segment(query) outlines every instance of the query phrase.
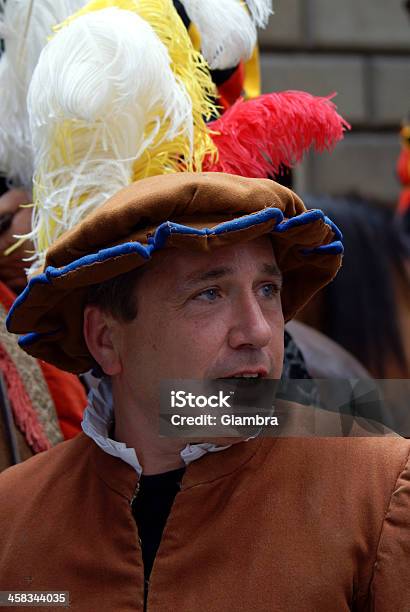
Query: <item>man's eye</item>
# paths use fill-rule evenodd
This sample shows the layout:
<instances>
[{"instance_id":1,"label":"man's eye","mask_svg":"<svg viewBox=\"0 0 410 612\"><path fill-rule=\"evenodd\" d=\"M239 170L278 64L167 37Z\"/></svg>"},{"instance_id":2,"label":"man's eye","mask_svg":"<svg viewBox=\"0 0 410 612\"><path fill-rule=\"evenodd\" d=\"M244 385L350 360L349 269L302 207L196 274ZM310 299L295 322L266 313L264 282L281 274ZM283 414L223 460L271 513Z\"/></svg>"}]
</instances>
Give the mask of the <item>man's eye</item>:
<instances>
[{"instance_id":1,"label":"man's eye","mask_svg":"<svg viewBox=\"0 0 410 612\"><path fill-rule=\"evenodd\" d=\"M205 301L214 301L220 296L219 291L218 289L214 288L209 288L211 289L207 289L196 295L194 299L199 299Z\"/></svg>"},{"instance_id":2,"label":"man's eye","mask_svg":"<svg viewBox=\"0 0 410 612\"><path fill-rule=\"evenodd\" d=\"M276 296L279 292L280 294L280 286L274 283L270 283L263 285L261 288L262 295L266 298L270 298Z\"/></svg>"}]
</instances>

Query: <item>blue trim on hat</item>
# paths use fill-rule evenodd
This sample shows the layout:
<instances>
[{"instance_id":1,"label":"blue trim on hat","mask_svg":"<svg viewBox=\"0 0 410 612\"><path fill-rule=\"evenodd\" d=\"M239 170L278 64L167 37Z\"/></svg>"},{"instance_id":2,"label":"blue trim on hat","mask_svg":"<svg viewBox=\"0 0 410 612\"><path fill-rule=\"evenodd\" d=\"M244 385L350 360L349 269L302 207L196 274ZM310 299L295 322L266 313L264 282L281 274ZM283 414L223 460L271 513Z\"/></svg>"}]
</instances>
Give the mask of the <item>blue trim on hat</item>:
<instances>
[{"instance_id":1,"label":"blue trim on hat","mask_svg":"<svg viewBox=\"0 0 410 612\"><path fill-rule=\"evenodd\" d=\"M338 240L326 245L323 245L309 249L304 249L300 252L307 255L312 254L318 254L322 253L329 254L334 254L336 255L343 254L344 250L343 244Z\"/></svg>"},{"instance_id":2,"label":"blue trim on hat","mask_svg":"<svg viewBox=\"0 0 410 612\"><path fill-rule=\"evenodd\" d=\"M175 234L199 236L203 236L218 235L247 228L256 225L263 223L272 219L276 219L277 223L281 223L284 219L282 211L276 208L267 208L258 212L225 222L212 229L207 228L199 229L172 222L166 222L161 224L157 229L153 237L148 238L149 246L156 250L163 247L167 239L171 234Z\"/></svg>"},{"instance_id":3,"label":"blue trim on hat","mask_svg":"<svg viewBox=\"0 0 410 612\"><path fill-rule=\"evenodd\" d=\"M288 219L276 227L275 226L274 231L279 233L284 232L294 227L308 224L318 220L326 221L326 218L324 214L321 210L311 210L294 217Z\"/></svg>"},{"instance_id":4,"label":"blue trim on hat","mask_svg":"<svg viewBox=\"0 0 410 612\"><path fill-rule=\"evenodd\" d=\"M58 278L85 266L89 266L113 258L129 254L138 254L147 260L151 258L153 252L164 247L169 236L173 234L204 236L218 235L251 227L273 219L277 220L277 225L272 229L272 233L281 233L298 226L309 224L321 219L332 228L337 239L341 238L341 234L338 228L319 210L313 210L305 212L295 217L285 220L282 212L279 208L267 207L261 211L240 217L220 224L212 229L207 228L198 229L169 221L165 222L158 226L153 236L148 238L147 247L136 241L129 242L99 250L97 253L83 256L61 268L50 266L42 273L32 278L21 294L17 297L10 310L6 320L6 326L9 331L9 323L16 309L20 307L27 298L31 290L38 284L50 284L52 280ZM302 253L307 255L316 253L339 254L344 253L340 239L328 244L310 249L302 249ZM20 337L19 342L21 347L27 346L46 336L57 333L58 329L51 332L32 332Z\"/></svg>"},{"instance_id":5,"label":"blue trim on hat","mask_svg":"<svg viewBox=\"0 0 410 612\"><path fill-rule=\"evenodd\" d=\"M325 223L329 225L332 229L335 235L336 240L341 241L343 241L343 235L341 231L338 227L330 218L325 215L324 214L324 219Z\"/></svg>"},{"instance_id":6,"label":"blue trim on hat","mask_svg":"<svg viewBox=\"0 0 410 612\"><path fill-rule=\"evenodd\" d=\"M9 331L8 321L14 310L20 306L25 300L33 287L38 284L50 284L50 281L84 266L91 265L95 263L102 262L114 257L131 253L136 253L143 256L144 258L149 259L150 255L149 247L147 248L137 242L130 242L101 250L91 255L84 256L74 261L62 268L56 268L52 266L48 266L44 272L32 278L23 291L15 300L10 310L6 320L6 326Z\"/></svg>"},{"instance_id":7,"label":"blue trim on hat","mask_svg":"<svg viewBox=\"0 0 410 612\"><path fill-rule=\"evenodd\" d=\"M62 328L60 327L56 329L49 332L31 332L27 334L20 336L18 340L18 345L22 348L30 345L37 341L38 339L53 335L60 331Z\"/></svg>"}]
</instances>

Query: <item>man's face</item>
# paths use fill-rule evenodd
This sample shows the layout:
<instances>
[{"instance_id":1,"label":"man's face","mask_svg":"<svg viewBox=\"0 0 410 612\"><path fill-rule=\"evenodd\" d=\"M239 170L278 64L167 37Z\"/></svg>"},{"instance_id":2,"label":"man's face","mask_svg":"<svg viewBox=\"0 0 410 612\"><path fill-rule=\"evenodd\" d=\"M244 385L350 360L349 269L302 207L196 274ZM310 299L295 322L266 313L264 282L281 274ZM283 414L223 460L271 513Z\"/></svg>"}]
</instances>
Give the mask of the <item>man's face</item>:
<instances>
[{"instance_id":1,"label":"man's face","mask_svg":"<svg viewBox=\"0 0 410 612\"><path fill-rule=\"evenodd\" d=\"M244 244L222 247L208 253L202 253L179 249L168 249L158 253L149 264L136 288L137 316L131 323L115 323L113 334L121 365L118 381L139 405L148 407L157 401L160 379L212 379L252 374L274 379L280 378L282 368L284 324L280 296L281 278L269 238L265 236Z\"/></svg>"}]
</instances>

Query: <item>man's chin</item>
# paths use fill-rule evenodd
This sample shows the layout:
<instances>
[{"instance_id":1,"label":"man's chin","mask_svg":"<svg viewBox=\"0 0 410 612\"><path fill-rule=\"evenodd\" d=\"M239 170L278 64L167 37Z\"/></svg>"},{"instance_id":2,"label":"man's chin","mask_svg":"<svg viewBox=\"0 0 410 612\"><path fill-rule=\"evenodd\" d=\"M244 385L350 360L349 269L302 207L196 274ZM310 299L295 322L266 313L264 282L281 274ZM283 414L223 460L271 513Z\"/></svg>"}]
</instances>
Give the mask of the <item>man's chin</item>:
<instances>
[{"instance_id":1,"label":"man's chin","mask_svg":"<svg viewBox=\"0 0 410 612\"><path fill-rule=\"evenodd\" d=\"M231 437L220 437L198 438L194 438L187 440L187 443L192 444L211 444L222 447L237 444L245 441L249 438L243 437L233 436Z\"/></svg>"}]
</instances>

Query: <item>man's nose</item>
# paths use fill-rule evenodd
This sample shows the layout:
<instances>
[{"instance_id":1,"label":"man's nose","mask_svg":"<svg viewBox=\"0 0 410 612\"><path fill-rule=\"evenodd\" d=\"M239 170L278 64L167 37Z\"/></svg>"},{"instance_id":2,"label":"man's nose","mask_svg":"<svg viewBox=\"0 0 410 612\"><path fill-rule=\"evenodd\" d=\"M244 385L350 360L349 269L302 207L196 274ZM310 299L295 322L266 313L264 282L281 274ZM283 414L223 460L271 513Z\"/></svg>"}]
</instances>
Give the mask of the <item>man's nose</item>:
<instances>
[{"instance_id":1,"label":"man's nose","mask_svg":"<svg viewBox=\"0 0 410 612\"><path fill-rule=\"evenodd\" d=\"M242 296L237 302L232 310L232 324L229 334L229 345L233 348L261 348L267 345L270 341L272 337L272 327L271 323L264 313L254 293L250 295Z\"/></svg>"}]
</instances>

